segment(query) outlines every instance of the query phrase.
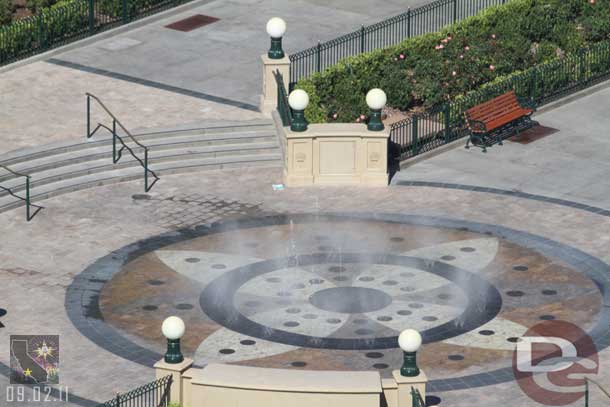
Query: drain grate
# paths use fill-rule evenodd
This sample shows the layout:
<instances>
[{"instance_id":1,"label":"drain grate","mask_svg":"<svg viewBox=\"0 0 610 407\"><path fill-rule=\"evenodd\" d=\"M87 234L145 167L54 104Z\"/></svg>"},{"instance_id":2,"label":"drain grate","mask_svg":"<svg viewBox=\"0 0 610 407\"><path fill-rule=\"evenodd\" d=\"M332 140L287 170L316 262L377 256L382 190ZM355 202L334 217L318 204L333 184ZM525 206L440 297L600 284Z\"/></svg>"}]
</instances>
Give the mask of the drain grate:
<instances>
[{"instance_id":1,"label":"drain grate","mask_svg":"<svg viewBox=\"0 0 610 407\"><path fill-rule=\"evenodd\" d=\"M164 27L180 31L188 32L220 20L217 18L200 14L198 14L181 20L177 21Z\"/></svg>"}]
</instances>

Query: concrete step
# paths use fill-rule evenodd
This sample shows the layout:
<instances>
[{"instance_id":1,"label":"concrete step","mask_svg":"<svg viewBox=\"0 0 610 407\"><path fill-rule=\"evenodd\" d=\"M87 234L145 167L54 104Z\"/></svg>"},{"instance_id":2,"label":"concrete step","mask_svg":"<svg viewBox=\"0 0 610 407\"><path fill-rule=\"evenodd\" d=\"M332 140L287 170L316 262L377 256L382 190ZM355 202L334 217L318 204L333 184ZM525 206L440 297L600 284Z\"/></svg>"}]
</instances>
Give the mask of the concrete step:
<instances>
[{"instance_id":1,"label":"concrete step","mask_svg":"<svg viewBox=\"0 0 610 407\"><path fill-rule=\"evenodd\" d=\"M130 166L126 168L120 168L78 176L35 186L31 190L31 200L36 203L47 198L88 188L139 179L143 181L143 167ZM265 154L242 155L236 156L181 160L155 164L154 171L159 175L174 174L205 170L215 170L229 168L254 167L281 167L280 153L269 153ZM23 206L24 202L9 195L0 197L0 213ZM163 182L162 178L159 182Z\"/></svg>"},{"instance_id":2,"label":"concrete step","mask_svg":"<svg viewBox=\"0 0 610 407\"><path fill-rule=\"evenodd\" d=\"M170 145L174 143L185 143L197 141L204 143L225 143L237 140L246 141L258 138L266 138L276 134L273 124L252 124L254 125L228 126L164 130L144 133L133 135L136 140L148 147L153 145L160 149L164 145ZM54 155L112 145L112 137L109 132L95 134L92 138L71 140L48 144L37 147L21 149L0 155L0 163L11 167L18 164ZM127 145L136 145L126 135L118 133Z\"/></svg>"},{"instance_id":3,"label":"concrete step","mask_svg":"<svg viewBox=\"0 0 610 407\"><path fill-rule=\"evenodd\" d=\"M178 159L191 158L217 157L248 154L278 152L279 148L274 135L265 138L253 137L246 140L239 139L237 143L206 144L207 141L200 142L190 136L176 139L177 143L168 143L164 142L152 145L149 150L149 157L151 164ZM53 174L70 173L83 170L83 166L93 169L99 167L112 165L112 147L104 146L52 155L10 166L15 171L32 175L32 183L37 183ZM23 179L6 172L0 178L1 186L12 188ZM118 167L138 164L128 151L124 149L121 160L114 167ZM144 154L144 149L130 146L135 154L143 160ZM105 161L99 164L100 159Z\"/></svg>"}]
</instances>

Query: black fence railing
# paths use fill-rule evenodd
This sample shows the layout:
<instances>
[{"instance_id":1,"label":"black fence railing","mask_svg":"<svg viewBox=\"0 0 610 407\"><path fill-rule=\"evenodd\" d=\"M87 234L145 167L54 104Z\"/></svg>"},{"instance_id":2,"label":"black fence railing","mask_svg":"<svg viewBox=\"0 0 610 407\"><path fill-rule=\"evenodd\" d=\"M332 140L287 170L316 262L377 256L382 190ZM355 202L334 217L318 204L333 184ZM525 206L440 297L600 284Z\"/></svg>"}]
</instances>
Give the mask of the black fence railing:
<instances>
[{"instance_id":1,"label":"black fence railing","mask_svg":"<svg viewBox=\"0 0 610 407\"><path fill-rule=\"evenodd\" d=\"M25 193L25 197L16 194L12 187L11 188L0 185L0 190L13 197L25 202L26 212L26 219L28 222L32 220L37 213L45 207L36 205L31 202L31 179L30 175L25 174L17 172L12 170L8 167L0 164L0 168L6 171L12 176L25 178L25 180L23 188ZM31 209L35 208L33 212ZM0 193L0 198L2 195Z\"/></svg>"},{"instance_id":2,"label":"black fence railing","mask_svg":"<svg viewBox=\"0 0 610 407\"><path fill-rule=\"evenodd\" d=\"M122 151L127 150L131 155L144 169L144 180L145 192L149 192L153 186L159 179L156 173L149 167L149 148L138 141L135 138L104 104L99 98L92 94L86 92L87 100L87 139L91 138L101 127L107 130L112 134L112 152L113 164L118 163L122 156ZM112 119L112 127L99 123L93 131L91 131L91 100L95 100ZM128 144L126 144L122 137L118 135L117 130L117 124L134 144L143 151L144 157L140 158ZM153 177L153 182L149 184L149 175ZM120 149L117 149L117 140L121 143Z\"/></svg>"},{"instance_id":3,"label":"black fence railing","mask_svg":"<svg viewBox=\"0 0 610 407\"><path fill-rule=\"evenodd\" d=\"M274 77L275 79L278 92L277 93L277 109L282 121L283 126L290 126L292 123L292 112L288 102L288 97L287 92L285 86L283 75L277 69L274 73Z\"/></svg>"},{"instance_id":4,"label":"black fence railing","mask_svg":"<svg viewBox=\"0 0 610 407\"><path fill-rule=\"evenodd\" d=\"M404 160L439 147L445 144L468 135L464 125L464 112L470 108L514 89L521 102L534 107L541 106L610 78L610 41L605 41L571 55L542 64L513 75L506 79L456 98L452 102L434 107L423 113L416 114L391 126L390 140L395 152L400 151L399 159Z\"/></svg>"},{"instance_id":5,"label":"black fence railing","mask_svg":"<svg viewBox=\"0 0 610 407\"><path fill-rule=\"evenodd\" d=\"M176 6L185 3L191 0L72 0L62 4L43 9L38 14L18 20L0 27L0 66L10 63L95 34L100 32Z\"/></svg>"},{"instance_id":6,"label":"black fence railing","mask_svg":"<svg viewBox=\"0 0 610 407\"><path fill-rule=\"evenodd\" d=\"M123 394L119 394L113 399L99 405L96 407L170 407L172 375L169 375L155 381Z\"/></svg>"},{"instance_id":7,"label":"black fence railing","mask_svg":"<svg viewBox=\"0 0 610 407\"><path fill-rule=\"evenodd\" d=\"M480 11L492 6L506 3L509 0L437 0L375 24L362 27L358 30L326 42L320 42L315 46L290 55L290 90L300 80L336 64L343 58L394 45L410 37L438 31L443 27L474 15Z\"/></svg>"},{"instance_id":8,"label":"black fence railing","mask_svg":"<svg viewBox=\"0 0 610 407\"><path fill-rule=\"evenodd\" d=\"M412 407L426 407L426 404L421 394L417 388L411 387Z\"/></svg>"}]
</instances>

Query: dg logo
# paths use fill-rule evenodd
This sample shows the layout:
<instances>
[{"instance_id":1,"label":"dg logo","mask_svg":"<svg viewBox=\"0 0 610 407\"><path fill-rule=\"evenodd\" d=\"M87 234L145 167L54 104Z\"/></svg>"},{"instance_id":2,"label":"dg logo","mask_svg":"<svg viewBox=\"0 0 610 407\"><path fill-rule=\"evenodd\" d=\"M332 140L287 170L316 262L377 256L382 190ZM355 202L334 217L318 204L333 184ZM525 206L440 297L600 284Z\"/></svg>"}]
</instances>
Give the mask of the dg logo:
<instances>
[{"instance_id":1,"label":"dg logo","mask_svg":"<svg viewBox=\"0 0 610 407\"><path fill-rule=\"evenodd\" d=\"M578 326L565 321L552 320L542 322L529 329L517 344L513 356L513 369L516 380L523 392L535 401L541 404L551 406L563 406L571 404L577 401L585 395L585 377L598 375L599 360L596 347L590 336Z\"/></svg>"}]
</instances>

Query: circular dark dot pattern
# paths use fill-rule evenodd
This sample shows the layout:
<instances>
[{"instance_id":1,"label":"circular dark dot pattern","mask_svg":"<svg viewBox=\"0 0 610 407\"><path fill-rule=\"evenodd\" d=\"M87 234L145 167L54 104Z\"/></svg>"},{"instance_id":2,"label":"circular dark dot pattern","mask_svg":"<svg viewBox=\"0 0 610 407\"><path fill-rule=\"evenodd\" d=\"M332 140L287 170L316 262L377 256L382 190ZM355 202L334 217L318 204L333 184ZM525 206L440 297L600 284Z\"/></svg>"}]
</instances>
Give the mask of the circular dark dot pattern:
<instances>
[{"instance_id":1,"label":"circular dark dot pattern","mask_svg":"<svg viewBox=\"0 0 610 407\"><path fill-rule=\"evenodd\" d=\"M354 319L352 322L355 324L360 325L367 324L369 321L366 319Z\"/></svg>"},{"instance_id":2,"label":"circular dark dot pattern","mask_svg":"<svg viewBox=\"0 0 610 407\"><path fill-rule=\"evenodd\" d=\"M185 303L180 303L175 306L176 309L183 310L189 310L194 308L195 307L191 304Z\"/></svg>"},{"instance_id":3,"label":"circular dark dot pattern","mask_svg":"<svg viewBox=\"0 0 610 407\"><path fill-rule=\"evenodd\" d=\"M349 280L349 277L345 276L337 276L332 279L335 281L339 281L337 282L345 281Z\"/></svg>"},{"instance_id":4,"label":"circular dark dot pattern","mask_svg":"<svg viewBox=\"0 0 610 407\"><path fill-rule=\"evenodd\" d=\"M313 314L306 314L302 315L302 318L307 319L317 319L318 317L317 315Z\"/></svg>"},{"instance_id":5,"label":"circular dark dot pattern","mask_svg":"<svg viewBox=\"0 0 610 407\"><path fill-rule=\"evenodd\" d=\"M165 282L160 280L156 280L155 279L151 280L148 280L147 282L148 284L153 286L157 286L165 284Z\"/></svg>"},{"instance_id":6,"label":"circular dark dot pattern","mask_svg":"<svg viewBox=\"0 0 610 407\"><path fill-rule=\"evenodd\" d=\"M224 349L219 350L219 354L220 353L224 355L227 355L235 353L235 351L234 349L226 348Z\"/></svg>"},{"instance_id":7,"label":"circular dark dot pattern","mask_svg":"<svg viewBox=\"0 0 610 407\"><path fill-rule=\"evenodd\" d=\"M513 270L518 271L526 271L530 269L526 266L522 265L518 265L513 267Z\"/></svg>"},{"instance_id":8,"label":"circular dark dot pattern","mask_svg":"<svg viewBox=\"0 0 610 407\"><path fill-rule=\"evenodd\" d=\"M521 338L515 337L511 337L507 338L507 341L512 343L516 343L521 341Z\"/></svg>"},{"instance_id":9,"label":"circular dark dot pattern","mask_svg":"<svg viewBox=\"0 0 610 407\"><path fill-rule=\"evenodd\" d=\"M470 253L475 251L477 249L470 247L464 247L460 248L460 251L463 252Z\"/></svg>"},{"instance_id":10,"label":"circular dark dot pattern","mask_svg":"<svg viewBox=\"0 0 610 407\"><path fill-rule=\"evenodd\" d=\"M321 279L311 279L310 278L309 283L313 285L321 284L325 281Z\"/></svg>"},{"instance_id":11,"label":"circular dark dot pattern","mask_svg":"<svg viewBox=\"0 0 610 407\"><path fill-rule=\"evenodd\" d=\"M211 267L214 269L226 269L227 267L226 265L222 264L213 264Z\"/></svg>"},{"instance_id":12,"label":"circular dark dot pattern","mask_svg":"<svg viewBox=\"0 0 610 407\"><path fill-rule=\"evenodd\" d=\"M281 291L277 293L277 296L282 297L288 297L292 296L292 293L291 293L287 291Z\"/></svg>"},{"instance_id":13,"label":"circular dark dot pattern","mask_svg":"<svg viewBox=\"0 0 610 407\"><path fill-rule=\"evenodd\" d=\"M383 363L373 364L373 368L381 370L384 369L386 369L390 366L387 364Z\"/></svg>"},{"instance_id":14,"label":"circular dark dot pattern","mask_svg":"<svg viewBox=\"0 0 610 407\"><path fill-rule=\"evenodd\" d=\"M394 280L387 280L382 283L382 284L388 286L393 286L398 284L398 282Z\"/></svg>"},{"instance_id":15,"label":"circular dark dot pattern","mask_svg":"<svg viewBox=\"0 0 610 407\"><path fill-rule=\"evenodd\" d=\"M437 321L438 319L437 317L431 316L426 316L421 319L428 322L430 322Z\"/></svg>"},{"instance_id":16,"label":"circular dark dot pattern","mask_svg":"<svg viewBox=\"0 0 610 407\"><path fill-rule=\"evenodd\" d=\"M292 285L291 288L296 289L302 289L306 287L306 285L301 283L299 283Z\"/></svg>"},{"instance_id":17,"label":"circular dark dot pattern","mask_svg":"<svg viewBox=\"0 0 610 407\"><path fill-rule=\"evenodd\" d=\"M277 277L271 277L264 280L270 283L277 283L281 282L281 279Z\"/></svg>"},{"instance_id":18,"label":"circular dark dot pattern","mask_svg":"<svg viewBox=\"0 0 610 407\"><path fill-rule=\"evenodd\" d=\"M292 314L296 314L301 312L302 311L298 308L288 308L286 311L287 313Z\"/></svg>"},{"instance_id":19,"label":"circular dark dot pattern","mask_svg":"<svg viewBox=\"0 0 610 407\"><path fill-rule=\"evenodd\" d=\"M539 318L539 319L544 320L554 320L555 318L555 316L551 315L541 315Z\"/></svg>"},{"instance_id":20,"label":"circular dark dot pattern","mask_svg":"<svg viewBox=\"0 0 610 407\"><path fill-rule=\"evenodd\" d=\"M291 363L291 366L296 367L304 367L308 364L306 362L300 361L295 361Z\"/></svg>"},{"instance_id":21,"label":"circular dark dot pattern","mask_svg":"<svg viewBox=\"0 0 610 407\"><path fill-rule=\"evenodd\" d=\"M368 358L376 359L383 358L384 354L380 352L369 352L364 355Z\"/></svg>"},{"instance_id":22,"label":"circular dark dot pattern","mask_svg":"<svg viewBox=\"0 0 610 407\"><path fill-rule=\"evenodd\" d=\"M507 291L506 294L507 295L511 297L521 297L525 295L526 294L522 291L518 290L515 290L511 291Z\"/></svg>"},{"instance_id":23,"label":"circular dark dot pattern","mask_svg":"<svg viewBox=\"0 0 610 407\"><path fill-rule=\"evenodd\" d=\"M400 290L404 292L412 292L416 290L416 288L415 287L407 286L405 287L401 287Z\"/></svg>"},{"instance_id":24,"label":"circular dark dot pattern","mask_svg":"<svg viewBox=\"0 0 610 407\"><path fill-rule=\"evenodd\" d=\"M345 267L341 266L332 266L328 268L328 271L335 273L345 272L347 270Z\"/></svg>"},{"instance_id":25,"label":"circular dark dot pattern","mask_svg":"<svg viewBox=\"0 0 610 407\"><path fill-rule=\"evenodd\" d=\"M369 329L363 328L353 331L358 335L370 335L374 333L374 331Z\"/></svg>"},{"instance_id":26,"label":"circular dark dot pattern","mask_svg":"<svg viewBox=\"0 0 610 407\"><path fill-rule=\"evenodd\" d=\"M252 307L257 307L263 304L261 303L263 302L252 300L251 301L247 301L243 304L247 307L254 308Z\"/></svg>"},{"instance_id":27,"label":"circular dark dot pattern","mask_svg":"<svg viewBox=\"0 0 610 407\"><path fill-rule=\"evenodd\" d=\"M7 311L5 309L1 308L0 309L0 317L2 317L6 315L7 313Z\"/></svg>"},{"instance_id":28,"label":"circular dark dot pattern","mask_svg":"<svg viewBox=\"0 0 610 407\"><path fill-rule=\"evenodd\" d=\"M337 324L341 323L341 319L335 318L330 318L325 321L328 323L333 324Z\"/></svg>"},{"instance_id":29,"label":"circular dark dot pattern","mask_svg":"<svg viewBox=\"0 0 610 407\"><path fill-rule=\"evenodd\" d=\"M478 332L481 335L486 336L490 336L495 334L496 333L492 330L482 330Z\"/></svg>"},{"instance_id":30,"label":"circular dark dot pattern","mask_svg":"<svg viewBox=\"0 0 610 407\"><path fill-rule=\"evenodd\" d=\"M283 325L287 327L296 327L300 325L298 322L294 321L288 321L283 324Z\"/></svg>"},{"instance_id":31,"label":"circular dark dot pattern","mask_svg":"<svg viewBox=\"0 0 610 407\"><path fill-rule=\"evenodd\" d=\"M366 276L362 276L364 277L361 277L357 280L364 282L370 282L374 280L374 277Z\"/></svg>"},{"instance_id":32,"label":"circular dark dot pattern","mask_svg":"<svg viewBox=\"0 0 610 407\"><path fill-rule=\"evenodd\" d=\"M377 320L383 322L387 322L392 320L393 318L389 316L381 316L377 317Z\"/></svg>"},{"instance_id":33,"label":"circular dark dot pattern","mask_svg":"<svg viewBox=\"0 0 610 407\"><path fill-rule=\"evenodd\" d=\"M256 341L247 339L248 340L242 340L241 339L240 344L246 346L251 346L256 344Z\"/></svg>"},{"instance_id":34,"label":"circular dark dot pattern","mask_svg":"<svg viewBox=\"0 0 610 407\"><path fill-rule=\"evenodd\" d=\"M415 275L414 273L410 272L403 272L399 274L401 275L399 276L407 278L412 277Z\"/></svg>"},{"instance_id":35,"label":"circular dark dot pattern","mask_svg":"<svg viewBox=\"0 0 610 407\"><path fill-rule=\"evenodd\" d=\"M403 316L407 316L412 314L412 311L408 310L401 310L397 311L397 314Z\"/></svg>"},{"instance_id":36,"label":"circular dark dot pattern","mask_svg":"<svg viewBox=\"0 0 610 407\"><path fill-rule=\"evenodd\" d=\"M144 310L149 311L153 311L158 309L158 306L152 305L146 305L141 308Z\"/></svg>"},{"instance_id":37,"label":"circular dark dot pattern","mask_svg":"<svg viewBox=\"0 0 610 407\"><path fill-rule=\"evenodd\" d=\"M448 359L454 361L460 361L464 359L464 356L456 354L453 354L448 356Z\"/></svg>"},{"instance_id":38,"label":"circular dark dot pattern","mask_svg":"<svg viewBox=\"0 0 610 407\"><path fill-rule=\"evenodd\" d=\"M416 309L420 309L424 307L424 305L420 303L412 303L408 305L411 308Z\"/></svg>"},{"instance_id":39,"label":"circular dark dot pattern","mask_svg":"<svg viewBox=\"0 0 610 407\"><path fill-rule=\"evenodd\" d=\"M394 237L390 238L390 241L397 243L399 242L403 242L405 239L401 237Z\"/></svg>"},{"instance_id":40,"label":"circular dark dot pattern","mask_svg":"<svg viewBox=\"0 0 610 407\"><path fill-rule=\"evenodd\" d=\"M200 259L198 258L190 257L192 258L187 258L184 260L188 263L196 263L200 262Z\"/></svg>"},{"instance_id":41,"label":"circular dark dot pattern","mask_svg":"<svg viewBox=\"0 0 610 407\"><path fill-rule=\"evenodd\" d=\"M557 294L557 291L555 290L546 289L541 291L543 295L552 296Z\"/></svg>"},{"instance_id":42,"label":"circular dark dot pattern","mask_svg":"<svg viewBox=\"0 0 610 407\"><path fill-rule=\"evenodd\" d=\"M442 293L436 297L442 300L448 300L452 298L452 294Z\"/></svg>"},{"instance_id":43,"label":"circular dark dot pattern","mask_svg":"<svg viewBox=\"0 0 610 407\"><path fill-rule=\"evenodd\" d=\"M454 256L449 255L445 255L441 257L441 260L448 261L452 261L456 259L456 257Z\"/></svg>"}]
</instances>

